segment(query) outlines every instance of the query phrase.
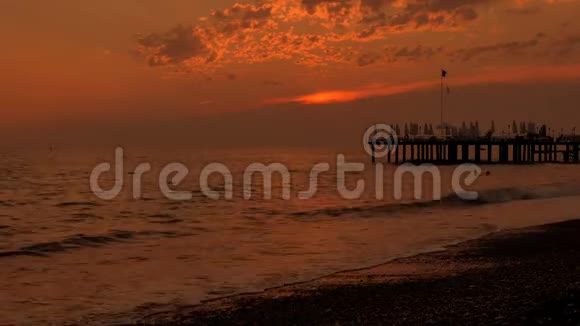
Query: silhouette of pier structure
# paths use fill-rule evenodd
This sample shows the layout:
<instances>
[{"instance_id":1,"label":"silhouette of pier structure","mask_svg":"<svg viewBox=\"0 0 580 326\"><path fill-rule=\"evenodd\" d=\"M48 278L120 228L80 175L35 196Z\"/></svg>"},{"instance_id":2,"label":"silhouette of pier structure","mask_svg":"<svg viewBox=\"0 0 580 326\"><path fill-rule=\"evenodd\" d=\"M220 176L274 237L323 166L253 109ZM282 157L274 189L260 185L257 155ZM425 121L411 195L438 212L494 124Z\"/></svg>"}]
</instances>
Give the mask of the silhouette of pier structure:
<instances>
[{"instance_id":1,"label":"silhouette of pier structure","mask_svg":"<svg viewBox=\"0 0 580 326\"><path fill-rule=\"evenodd\" d=\"M575 164L580 163L580 139L568 140L513 138L500 138L488 139L484 138L474 139L438 139L433 137L429 139L402 139L395 145L386 139L379 139L368 141L372 152L372 160L374 164L377 159L377 151L386 152L386 162L397 164L412 163L416 164L431 163L440 165L468 163L483 164L522 164L545 163L562 163Z\"/></svg>"}]
</instances>

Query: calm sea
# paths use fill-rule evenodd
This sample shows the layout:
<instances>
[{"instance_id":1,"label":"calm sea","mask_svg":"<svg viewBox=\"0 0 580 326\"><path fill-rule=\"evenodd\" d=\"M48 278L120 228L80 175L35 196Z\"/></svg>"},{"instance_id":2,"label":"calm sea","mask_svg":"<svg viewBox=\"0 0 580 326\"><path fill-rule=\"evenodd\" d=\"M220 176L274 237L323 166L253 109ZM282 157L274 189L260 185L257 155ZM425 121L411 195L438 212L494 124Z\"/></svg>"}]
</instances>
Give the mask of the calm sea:
<instances>
[{"instance_id":1,"label":"calm sea","mask_svg":"<svg viewBox=\"0 0 580 326\"><path fill-rule=\"evenodd\" d=\"M400 257L438 249L446 245L478 237L502 229L535 225L580 217L580 167L570 165L486 166L476 183L468 188L479 191L479 200L464 202L451 193L452 166L441 168L443 199L433 201L432 181L425 177L423 199L413 199L414 182L410 175L404 179L403 200L394 200L394 167L385 165L380 185L384 190L384 198L376 199L376 171L368 156L362 152L343 153L347 161L365 163L364 171L348 174L345 182L348 189L355 189L358 179L365 182L364 194L358 199L343 199L337 189L336 152L298 149L215 151L126 149L123 174L124 188L116 199L105 201L95 196L89 186L89 176L95 164L114 161L114 148L89 151L55 149L1 154L0 162L0 324L37 324L56 323L106 314L130 312L135 308L198 303L203 300L308 280L335 272L375 265ZM287 185L280 177L273 176L272 200L263 199L260 176L255 176L251 199L244 199L243 170L252 162L267 163L279 162L288 167L291 179ZM207 163L222 163L232 172L234 197L230 200L207 198L200 189L199 173ZM180 162L189 169L189 174L176 188L193 193L191 199L179 201L167 199L159 190L159 171L170 162ZM149 162L153 169L143 176L142 199L132 199L132 170L141 162ZM298 192L306 190L315 178L319 184L312 199L298 199ZM331 170L313 178L309 173L315 163L329 163ZM223 193L226 186L220 175L212 174L210 187ZM285 185L291 188L291 200L281 199L282 189ZM105 174L102 180L103 188L115 180L114 174Z\"/></svg>"}]
</instances>

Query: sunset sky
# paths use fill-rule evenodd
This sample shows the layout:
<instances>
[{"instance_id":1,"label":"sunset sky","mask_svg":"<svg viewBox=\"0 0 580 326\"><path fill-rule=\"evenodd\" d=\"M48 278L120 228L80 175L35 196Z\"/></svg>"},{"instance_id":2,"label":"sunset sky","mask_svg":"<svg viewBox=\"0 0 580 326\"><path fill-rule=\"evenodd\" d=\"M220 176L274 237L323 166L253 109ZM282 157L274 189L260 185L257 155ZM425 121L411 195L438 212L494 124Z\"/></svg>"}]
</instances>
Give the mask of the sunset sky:
<instances>
[{"instance_id":1,"label":"sunset sky","mask_svg":"<svg viewBox=\"0 0 580 326\"><path fill-rule=\"evenodd\" d=\"M25 128L91 124L127 126L137 121L147 126L191 119L201 126L230 126L234 120L253 125L283 118L301 124L301 119L320 122L338 112L343 122L359 115L370 121L374 116L379 120L394 119L398 122L419 119L428 121L437 119L440 69L449 70L448 119L454 123L471 117L488 120L535 119L565 126L580 124L580 21L580 1L570 0L265 0L261 1L195 0L4 0L0 5L0 32L3 42L0 66L0 107L4 134Z\"/></svg>"}]
</instances>

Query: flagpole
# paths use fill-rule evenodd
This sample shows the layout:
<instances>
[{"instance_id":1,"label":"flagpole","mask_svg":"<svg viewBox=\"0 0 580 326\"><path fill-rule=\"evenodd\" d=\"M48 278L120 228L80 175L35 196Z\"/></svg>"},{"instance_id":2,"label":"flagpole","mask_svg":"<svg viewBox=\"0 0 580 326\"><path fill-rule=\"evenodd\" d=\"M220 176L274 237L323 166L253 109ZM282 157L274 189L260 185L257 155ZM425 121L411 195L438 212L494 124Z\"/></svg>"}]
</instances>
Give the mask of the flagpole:
<instances>
[{"instance_id":1,"label":"flagpole","mask_svg":"<svg viewBox=\"0 0 580 326\"><path fill-rule=\"evenodd\" d=\"M440 120L441 131L441 135L442 139L445 138L443 122L443 91L444 93L443 86L443 78L444 78L443 74L443 70L442 68L441 77L441 93L440 116Z\"/></svg>"}]
</instances>

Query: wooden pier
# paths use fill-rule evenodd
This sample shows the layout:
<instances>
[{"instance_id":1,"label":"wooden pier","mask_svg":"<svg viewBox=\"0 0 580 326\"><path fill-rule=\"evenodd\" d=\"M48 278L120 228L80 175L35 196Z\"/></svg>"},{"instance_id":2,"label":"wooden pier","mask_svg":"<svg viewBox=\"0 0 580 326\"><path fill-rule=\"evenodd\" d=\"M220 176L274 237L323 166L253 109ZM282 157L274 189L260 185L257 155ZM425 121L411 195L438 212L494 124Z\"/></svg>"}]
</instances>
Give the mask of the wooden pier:
<instances>
[{"instance_id":1,"label":"wooden pier","mask_svg":"<svg viewBox=\"0 0 580 326\"><path fill-rule=\"evenodd\" d=\"M389 145L387 140L379 139L369 142L372 152L372 162L376 163L376 152L380 150L382 152L386 151L386 162L396 164L413 163L417 164L424 163L431 163L440 165L468 163L485 164L522 164L545 163L566 163L571 164L580 163L580 141L558 141L547 139L506 138L502 139L432 139L400 139L397 145Z\"/></svg>"}]
</instances>

